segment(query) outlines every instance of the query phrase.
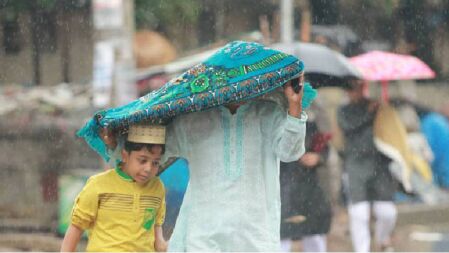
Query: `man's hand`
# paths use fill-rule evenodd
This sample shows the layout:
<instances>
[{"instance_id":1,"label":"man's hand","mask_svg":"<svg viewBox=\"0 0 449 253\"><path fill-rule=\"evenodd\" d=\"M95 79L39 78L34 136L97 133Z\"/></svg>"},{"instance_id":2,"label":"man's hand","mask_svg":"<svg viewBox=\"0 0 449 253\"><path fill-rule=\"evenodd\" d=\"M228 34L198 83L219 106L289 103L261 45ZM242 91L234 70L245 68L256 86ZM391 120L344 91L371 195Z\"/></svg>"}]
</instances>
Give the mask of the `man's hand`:
<instances>
[{"instance_id":1,"label":"man's hand","mask_svg":"<svg viewBox=\"0 0 449 253\"><path fill-rule=\"evenodd\" d=\"M300 117L302 110L302 103L303 89L301 89L299 93L296 93L293 88L291 84L291 80L286 84L284 86L284 93L288 101L289 107L289 115L298 118ZM301 82L300 85L304 85Z\"/></svg>"},{"instance_id":2,"label":"man's hand","mask_svg":"<svg viewBox=\"0 0 449 253\"><path fill-rule=\"evenodd\" d=\"M115 134L111 131L106 128L102 128L99 133L100 137L106 145L107 147L111 149L115 149L117 145L117 142Z\"/></svg>"}]
</instances>

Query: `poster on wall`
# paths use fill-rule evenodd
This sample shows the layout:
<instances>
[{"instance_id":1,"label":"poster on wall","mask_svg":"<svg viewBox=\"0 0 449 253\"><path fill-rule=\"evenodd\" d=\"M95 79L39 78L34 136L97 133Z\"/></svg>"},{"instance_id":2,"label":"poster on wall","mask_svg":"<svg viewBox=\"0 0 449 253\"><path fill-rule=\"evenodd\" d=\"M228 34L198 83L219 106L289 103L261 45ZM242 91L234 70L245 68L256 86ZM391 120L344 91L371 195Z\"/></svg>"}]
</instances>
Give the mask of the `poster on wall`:
<instances>
[{"instance_id":1,"label":"poster on wall","mask_svg":"<svg viewBox=\"0 0 449 253\"><path fill-rule=\"evenodd\" d=\"M124 22L123 11L123 0L94 0L92 5L93 9L93 13L94 29L119 29L123 26Z\"/></svg>"}]
</instances>

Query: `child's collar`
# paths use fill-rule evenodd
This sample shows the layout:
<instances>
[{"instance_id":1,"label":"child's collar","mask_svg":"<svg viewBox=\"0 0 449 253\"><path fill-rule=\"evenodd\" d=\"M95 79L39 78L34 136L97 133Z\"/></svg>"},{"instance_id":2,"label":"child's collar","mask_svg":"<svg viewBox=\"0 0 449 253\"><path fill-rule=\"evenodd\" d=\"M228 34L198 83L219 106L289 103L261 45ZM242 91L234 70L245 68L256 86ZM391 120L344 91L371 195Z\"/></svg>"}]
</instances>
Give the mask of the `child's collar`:
<instances>
[{"instance_id":1,"label":"child's collar","mask_svg":"<svg viewBox=\"0 0 449 253\"><path fill-rule=\"evenodd\" d=\"M121 166L117 166L115 169L115 170L120 177L126 181L130 182L134 182L133 178L124 172L120 167Z\"/></svg>"}]
</instances>

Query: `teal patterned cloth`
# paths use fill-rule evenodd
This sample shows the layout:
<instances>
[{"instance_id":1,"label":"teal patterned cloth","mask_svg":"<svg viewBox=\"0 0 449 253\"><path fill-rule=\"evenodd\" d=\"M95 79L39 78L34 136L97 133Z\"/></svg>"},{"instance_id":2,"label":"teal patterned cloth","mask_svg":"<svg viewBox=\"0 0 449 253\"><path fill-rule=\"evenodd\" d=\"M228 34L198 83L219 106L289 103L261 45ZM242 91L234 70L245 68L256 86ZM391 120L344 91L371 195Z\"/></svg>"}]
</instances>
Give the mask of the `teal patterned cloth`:
<instances>
[{"instance_id":1,"label":"teal patterned cloth","mask_svg":"<svg viewBox=\"0 0 449 253\"><path fill-rule=\"evenodd\" d=\"M109 157L105 146L98 134L100 129L105 127L114 131L126 132L128 125L144 121L155 124L165 124L172 118L181 114L206 110L211 108L230 103L240 102L257 97L272 91L281 86L291 79L303 74L304 63L294 56L266 47L260 44L240 41L235 41L226 45L204 62L195 66L179 76L171 80L159 89L152 92L121 107L103 110L96 113L77 134L80 137L84 138L87 143L107 161ZM303 107L306 108L316 96L316 91L307 83L304 88Z\"/></svg>"}]
</instances>

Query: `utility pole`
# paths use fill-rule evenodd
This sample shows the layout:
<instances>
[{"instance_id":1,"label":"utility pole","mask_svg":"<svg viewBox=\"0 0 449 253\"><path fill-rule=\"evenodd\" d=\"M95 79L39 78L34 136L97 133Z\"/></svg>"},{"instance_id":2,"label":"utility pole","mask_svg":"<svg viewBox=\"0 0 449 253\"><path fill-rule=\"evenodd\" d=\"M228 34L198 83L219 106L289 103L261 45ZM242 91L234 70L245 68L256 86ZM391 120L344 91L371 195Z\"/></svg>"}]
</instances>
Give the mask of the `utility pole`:
<instances>
[{"instance_id":1,"label":"utility pole","mask_svg":"<svg viewBox=\"0 0 449 253\"><path fill-rule=\"evenodd\" d=\"M110 107L114 107L128 103L137 98L137 90L135 82L135 62L133 54L134 26L134 0L93 0L92 3L94 27L94 44L93 85L92 89L93 93L93 104L96 109L100 109ZM105 170L110 167L101 160Z\"/></svg>"},{"instance_id":2,"label":"utility pole","mask_svg":"<svg viewBox=\"0 0 449 253\"><path fill-rule=\"evenodd\" d=\"M38 32L39 26L38 24L39 20L40 10L37 5L35 1L31 2L32 7L30 11L31 13L31 33L32 49L32 53L33 75L33 81L34 85L41 85L41 71L40 65L41 59L41 55L39 43L39 34L38 36L39 30Z\"/></svg>"},{"instance_id":3,"label":"utility pole","mask_svg":"<svg viewBox=\"0 0 449 253\"><path fill-rule=\"evenodd\" d=\"M270 32L269 23L267 15L263 15L259 16L259 29L262 34L262 43L265 45L269 45L271 42L271 36Z\"/></svg>"},{"instance_id":4,"label":"utility pole","mask_svg":"<svg viewBox=\"0 0 449 253\"><path fill-rule=\"evenodd\" d=\"M281 28L280 37L281 42L285 43L289 43L293 42L294 27L293 18L294 13L293 4L293 0L281 0L280 7L280 24Z\"/></svg>"},{"instance_id":5,"label":"utility pole","mask_svg":"<svg viewBox=\"0 0 449 253\"><path fill-rule=\"evenodd\" d=\"M299 2L300 4L299 6L301 10L301 25L299 37L302 42L310 42L311 40L311 32L312 14L311 12L309 0L303 0Z\"/></svg>"},{"instance_id":6,"label":"utility pole","mask_svg":"<svg viewBox=\"0 0 449 253\"><path fill-rule=\"evenodd\" d=\"M95 40L94 53L93 86L93 98L94 106L98 108L113 107L125 104L137 98L137 91L135 83L135 62L133 54L134 24L134 0L93 0L92 5L94 21L94 42Z\"/></svg>"}]
</instances>

